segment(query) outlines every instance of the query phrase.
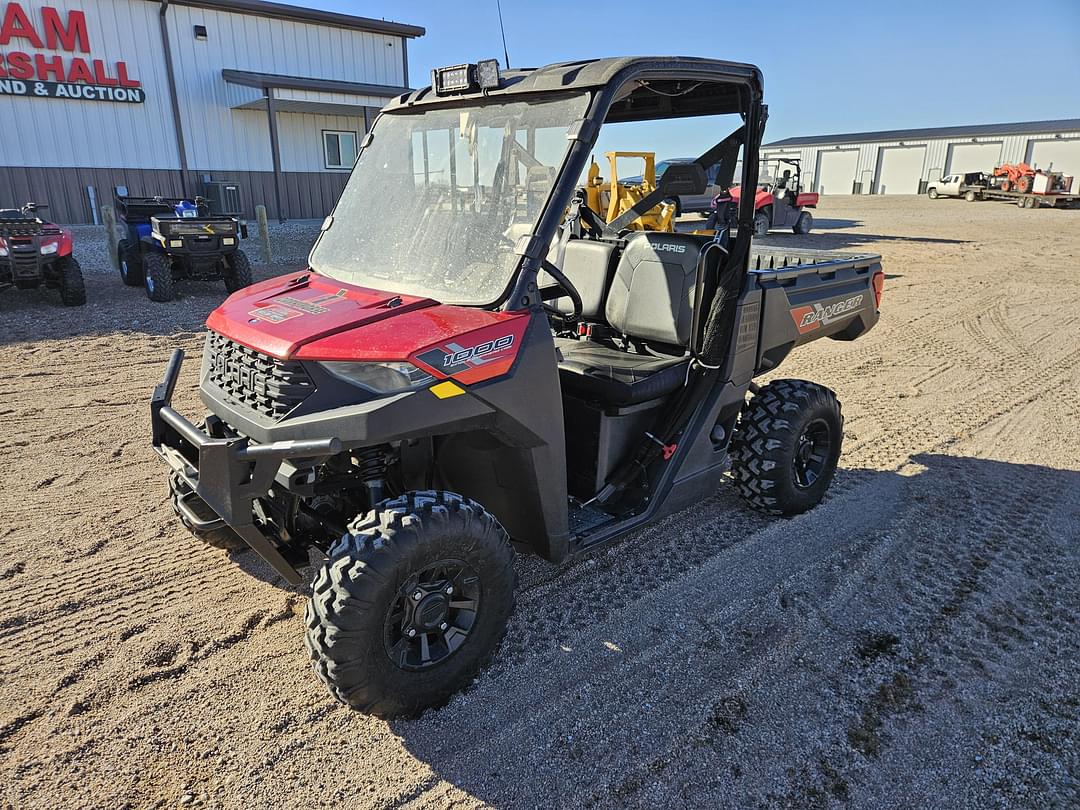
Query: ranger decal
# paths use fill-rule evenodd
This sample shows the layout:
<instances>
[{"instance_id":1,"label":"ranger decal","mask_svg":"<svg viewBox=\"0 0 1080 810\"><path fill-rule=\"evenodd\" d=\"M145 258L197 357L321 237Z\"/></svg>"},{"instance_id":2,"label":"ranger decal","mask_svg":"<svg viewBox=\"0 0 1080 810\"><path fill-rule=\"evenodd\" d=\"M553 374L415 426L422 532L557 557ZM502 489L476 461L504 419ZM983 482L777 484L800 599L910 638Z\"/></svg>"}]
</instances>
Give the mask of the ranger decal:
<instances>
[{"instance_id":1,"label":"ranger decal","mask_svg":"<svg viewBox=\"0 0 1080 810\"><path fill-rule=\"evenodd\" d=\"M848 316L860 307L866 295L861 293L853 296L826 304L817 303L792 309L790 313L800 334L804 334L819 328L823 324L827 325Z\"/></svg>"}]
</instances>

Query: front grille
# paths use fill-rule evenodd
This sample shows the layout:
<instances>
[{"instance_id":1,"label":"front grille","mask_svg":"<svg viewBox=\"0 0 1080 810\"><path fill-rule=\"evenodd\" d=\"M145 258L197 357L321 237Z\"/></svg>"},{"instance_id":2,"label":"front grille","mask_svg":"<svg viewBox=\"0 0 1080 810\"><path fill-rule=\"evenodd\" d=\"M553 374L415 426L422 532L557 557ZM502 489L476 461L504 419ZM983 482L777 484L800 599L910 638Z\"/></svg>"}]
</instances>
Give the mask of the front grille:
<instances>
[{"instance_id":1,"label":"front grille","mask_svg":"<svg viewBox=\"0 0 1080 810\"><path fill-rule=\"evenodd\" d=\"M39 275L39 268L38 249L35 243L24 244L11 240L9 244L10 256L13 267L13 274L16 279L36 279Z\"/></svg>"},{"instance_id":2,"label":"front grille","mask_svg":"<svg viewBox=\"0 0 1080 810\"><path fill-rule=\"evenodd\" d=\"M284 417L312 393L316 387L300 362L279 360L251 349L211 331L208 336L205 350L209 381L221 389L230 403L247 407L262 415L276 420Z\"/></svg>"}]
</instances>

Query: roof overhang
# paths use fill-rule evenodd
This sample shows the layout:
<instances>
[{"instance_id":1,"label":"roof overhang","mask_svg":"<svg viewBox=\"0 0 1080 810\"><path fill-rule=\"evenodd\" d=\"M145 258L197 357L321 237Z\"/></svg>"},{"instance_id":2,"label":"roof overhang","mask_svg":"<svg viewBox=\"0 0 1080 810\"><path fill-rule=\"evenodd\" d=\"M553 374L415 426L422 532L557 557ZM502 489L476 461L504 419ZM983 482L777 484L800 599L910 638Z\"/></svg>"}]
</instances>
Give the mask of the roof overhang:
<instances>
[{"instance_id":1,"label":"roof overhang","mask_svg":"<svg viewBox=\"0 0 1080 810\"><path fill-rule=\"evenodd\" d=\"M423 27L363 17L260 0L171 0L172 4L286 20L410 38L422 37L427 32ZM149 0L159 4L161 0Z\"/></svg>"},{"instance_id":2,"label":"roof overhang","mask_svg":"<svg viewBox=\"0 0 1080 810\"><path fill-rule=\"evenodd\" d=\"M227 83L261 91L257 98L248 98L232 105L232 109L253 110L267 110L268 98L273 97L275 110L279 112L309 113L352 116L363 115L365 107L382 107L388 99L408 92L410 88L334 80L279 75L224 69L221 76Z\"/></svg>"},{"instance_id":3,"label":"roof overhang","mask_svg":"<svg viewBox=\"0 0 1080 810\"><path fill-rule=\"evenodd\" d=\"M360 96L374 96L382 98L391 98L410 92L409 88L405 87L281 75L226 69L222 69L222 78L229 83L266 90L273 89L285 89L313 91Z\"/></svg>"}]
</instances>

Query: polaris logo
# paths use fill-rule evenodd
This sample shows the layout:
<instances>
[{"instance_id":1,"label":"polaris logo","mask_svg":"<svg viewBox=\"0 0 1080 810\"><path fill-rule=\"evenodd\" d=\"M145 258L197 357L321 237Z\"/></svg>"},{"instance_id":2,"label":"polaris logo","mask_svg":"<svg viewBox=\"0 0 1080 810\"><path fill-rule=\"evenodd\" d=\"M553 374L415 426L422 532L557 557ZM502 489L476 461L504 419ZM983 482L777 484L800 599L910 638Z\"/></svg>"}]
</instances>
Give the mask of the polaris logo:
<instances>
[{"instance_id":1,"label":"polaris logo","mask_svg":"<svg viewBox=\"0 0 1080 810\"><path fill-rule=\"evenodd\" d=\"M460 350L452 354L445 355L443 365L446 369L473 360L477 360L482 357L512 346L514 342L514 336L510 334L491 341L487 341L470 348Z\"/></svg>"},{"instance_id":2,"label":"polaris logo","mask_svg":"<svg viewBox=\"0 0 1080 810\"><path fill-rule=\"evenodd\" d=\"M809 306L799 307L790 311L800 334L819 328L822 324L828 325L846 316L860 307L866 295L860 294L832 303L825 305L818 303Z\"/></svg>"},{"instance_id":3,"label":"polaris logo","mask_svg":"<svg viewBox=\"0 0 1080 810\"><path fill-rule=\"evenodd\" d=\"M686 253L686 246L681 244L675 244L667 243L665 244L658 244L653 248L658 252L665 251L680 254Z\"/></svg>"}]
</instances>

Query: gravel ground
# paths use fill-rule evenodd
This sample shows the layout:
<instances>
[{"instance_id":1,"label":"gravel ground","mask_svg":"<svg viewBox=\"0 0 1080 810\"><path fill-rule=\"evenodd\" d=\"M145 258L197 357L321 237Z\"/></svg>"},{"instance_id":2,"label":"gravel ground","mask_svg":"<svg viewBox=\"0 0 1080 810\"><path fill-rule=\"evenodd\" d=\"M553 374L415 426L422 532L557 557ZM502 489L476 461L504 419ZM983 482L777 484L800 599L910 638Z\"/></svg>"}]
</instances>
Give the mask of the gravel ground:
<instances>
[{"instance_id":1,"label":"gravel ground","mask_svg":"<svg viewBox=\"0 0 1080 810\"><path fill-rule=\"evenodd\" d=\"M319 233L320 220L296 220L283 223L272 222L268 224L272 257L275 263L283 265L298 265L306 263L310 249ZM76 254L85 274L107 274L117 272L110 259L107 241L107 230L102 226L70 225L76 245ZM241 243L241 247L254 262L260 258L260 249L256 237L256 225L253 221L249 223L250 239Z\"/></svg>"},{"instance_id":2,"label":"gravel ground","mask_svg":"<svg viewBox=\"0 0 1080 810\"><path fill-rule=\"evenodd\" d=\"M848 421L842 468L825 503L792 520L769 520L743 509L728 489L640 534L558 569L531 557L519 560L520 599L503 649L469 692L417 721L387 723L348 711L331 700L311 672L301 643L306 588L289 589L249 552L229 556L193 543L170 515L162 468L147 446L147 399L173 346L199 351L201 322L224 295L217 285L183 285L179 302L155 306L107 272L81 236L90 304L63 310L48 294L7 292L0 297L0 452L0 758L0 804L12 807L196 806L507 807L1075 807L1080 805L1080 395L1080 211L1022 211L1006 204L878 197L824 199L815 234L770 236L775 244L882 253L887 274L882 323L854 344L819 342L790 357L782 374L816 380L838 391ZM197 414L196 369L189 363L178 390L177 407Z\"/></svg>"}]
</instances>

